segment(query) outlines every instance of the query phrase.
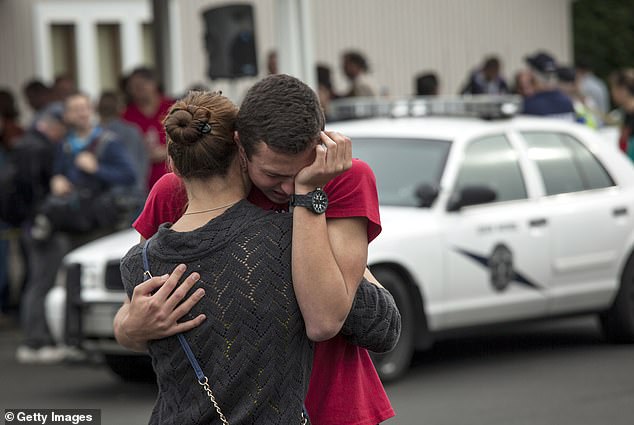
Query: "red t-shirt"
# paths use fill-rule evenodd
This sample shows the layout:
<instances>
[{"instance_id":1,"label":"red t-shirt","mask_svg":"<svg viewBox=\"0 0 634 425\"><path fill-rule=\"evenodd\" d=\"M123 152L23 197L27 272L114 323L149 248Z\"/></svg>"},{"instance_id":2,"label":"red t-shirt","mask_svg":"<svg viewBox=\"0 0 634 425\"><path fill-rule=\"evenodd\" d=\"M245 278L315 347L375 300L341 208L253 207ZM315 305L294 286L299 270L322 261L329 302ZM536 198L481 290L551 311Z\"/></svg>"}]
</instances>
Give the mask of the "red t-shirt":
<instances>
[{"instance_id":1,"label":"red t-shirt","mask_svg":"<svg viewBox=\"0 0 634 425\"><path fill-rule=\"evenodd\" d=\"M124 111L121 119L137 125L149 145L156 143L162 145L166 145L166 134L162 122L169 110L173 102L172 100L163 97L155 114L151 116L147 116L134 104L130 104ZM152 162L149 167L147 184L148 190L151 189L158 179L163 175L168 172L165 160L158 162Z\"/></svg>"},{"instance_id":2,"label":"red t-shirt","mask_svg":"<svg viewBox=\"0 0 634 425\"><path fill-rule=\"evenodd\" d=\"M305 402L312 425L375 425L395 415L367 351L349 343L341 335L329 340L315 344L314 359L307 397ZM352 168L334 179L323 187L330 201L326 213L326 218L366 217L368 221L368 241L372 241L381 231L375 176L367 164L355 158ZM185 189L179 177L172 173L168 173L159 179L150 192L143 211L132 226L146 239L150 238L162 223L178 221L184 211L187 200ZM267 210L286 210L288 206L273 203L254 186L247 198L253 203Z\"/></svg>"}]
</instances>

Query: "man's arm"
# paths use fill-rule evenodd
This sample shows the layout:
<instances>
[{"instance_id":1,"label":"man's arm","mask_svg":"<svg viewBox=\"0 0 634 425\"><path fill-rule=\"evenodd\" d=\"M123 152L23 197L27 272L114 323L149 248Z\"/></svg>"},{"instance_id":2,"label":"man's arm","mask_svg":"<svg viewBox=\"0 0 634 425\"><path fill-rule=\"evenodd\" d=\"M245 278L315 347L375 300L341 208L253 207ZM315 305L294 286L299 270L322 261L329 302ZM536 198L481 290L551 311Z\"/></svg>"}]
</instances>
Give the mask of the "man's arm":
<instances>
[{"instance_id":1,"label":"man's arm","mask_svg":"<svg viewBox=\"0 0 634 425\"><path fill-rule=\"evenodd\" d=\"M186 270L185 265L179 265L171 274L152 278L136 286L132 295L132 300L128 297L115 316L113 324L115 338L119 344L134 351L146 351L148 341L163 338L187 331L200 325L206 318L203 313L193 319L183 322L179 322L204 295L204 289L200 288L184 301L182 300L188 292L200 278L199 273L192 273L179 286L178 283Z\"/></svg>"},{"instance_id":2,"label":"man's arm","mask_svg":"<svg viewBox=\"0 0 634 425\"><path fill-rule=\"evenodd\" d=\"M329 339L338 334L350 310L359 283L363 275L367 258L367 219L363 217L328 219L305 208L298 207L293 210L293 229L292 268L295 291L306 325L307 335L316 341ZM333 177L350 168L352 164L351 143L349 139L337 133L322 133L321 139L324 144L316 147L316 158L314 163L302 170L297 176L295 182L295 193L304 194L324 185Z\"/></svg>"}]
</instances>

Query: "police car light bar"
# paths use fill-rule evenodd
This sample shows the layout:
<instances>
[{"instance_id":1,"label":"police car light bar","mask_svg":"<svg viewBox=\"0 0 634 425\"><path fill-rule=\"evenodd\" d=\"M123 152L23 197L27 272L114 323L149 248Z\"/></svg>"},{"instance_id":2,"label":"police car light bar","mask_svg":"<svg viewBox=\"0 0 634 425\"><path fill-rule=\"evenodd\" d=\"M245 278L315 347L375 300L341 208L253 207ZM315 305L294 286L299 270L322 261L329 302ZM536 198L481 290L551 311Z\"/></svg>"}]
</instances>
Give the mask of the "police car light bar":
<instances>
[{"instance_id":1,"label":"police car light bar","mask_svg":"<svg viewBox=\"0 0 634 425\"><path fill-rule=\"evenodd\" d=\"M472 117L484 119L497 119L510 118L519 112L521 104L521 97L515 96L473 95L475 96L446 97L428 96L414 97L402 99L372 98L352 98L335 100L331 103L329 111L329 119L333 121L381 117L391 117L395 118L404 117L441 116Z\"/></svg>"}]
</instances>

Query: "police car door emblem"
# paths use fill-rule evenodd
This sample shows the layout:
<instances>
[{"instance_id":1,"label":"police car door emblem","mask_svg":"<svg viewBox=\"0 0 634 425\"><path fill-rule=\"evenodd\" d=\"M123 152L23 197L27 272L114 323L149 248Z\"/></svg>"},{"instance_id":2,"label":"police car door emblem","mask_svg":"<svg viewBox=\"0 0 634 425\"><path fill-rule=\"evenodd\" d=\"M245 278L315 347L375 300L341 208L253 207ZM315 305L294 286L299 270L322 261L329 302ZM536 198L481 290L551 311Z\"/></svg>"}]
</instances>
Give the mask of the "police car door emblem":
<instances>
[{"instance_id":1,"label":"police car door emblem","mask_svg":"<svg viewBox=\"0 0 634 425\"><path fill-rule=\"evenodd\" d=\"M496 291L501 292L505 290L513 279L514 278L513 263L513 255L510 249L505 244L499 244L494 247L492 254L489 259L488 264L490 271L490 280L493 287Z\"/></svg>"}]
</instances>

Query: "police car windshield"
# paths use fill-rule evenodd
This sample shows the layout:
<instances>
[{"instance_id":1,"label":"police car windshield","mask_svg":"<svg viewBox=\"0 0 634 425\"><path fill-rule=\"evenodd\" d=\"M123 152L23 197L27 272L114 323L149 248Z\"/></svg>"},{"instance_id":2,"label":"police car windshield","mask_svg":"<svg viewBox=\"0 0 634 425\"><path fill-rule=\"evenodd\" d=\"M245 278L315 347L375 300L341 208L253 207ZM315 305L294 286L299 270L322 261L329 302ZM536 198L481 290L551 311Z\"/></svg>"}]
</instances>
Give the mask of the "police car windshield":
<instances>
[{"instance_id":1,"label":"police car windshield","mask_svg":"<svg viewBox=\"0 0 634 425\"><path fill-rule=\"evenodd\" d=\"M416 195L416 191L424 184L438 189L451 145L450 141L423 139L364 138L353 137L353 156L362 160L369 164L375 174L377 182L379 201L380 205L417 207L421 204L420 200Z\"/></svg>"}]
</instances>

